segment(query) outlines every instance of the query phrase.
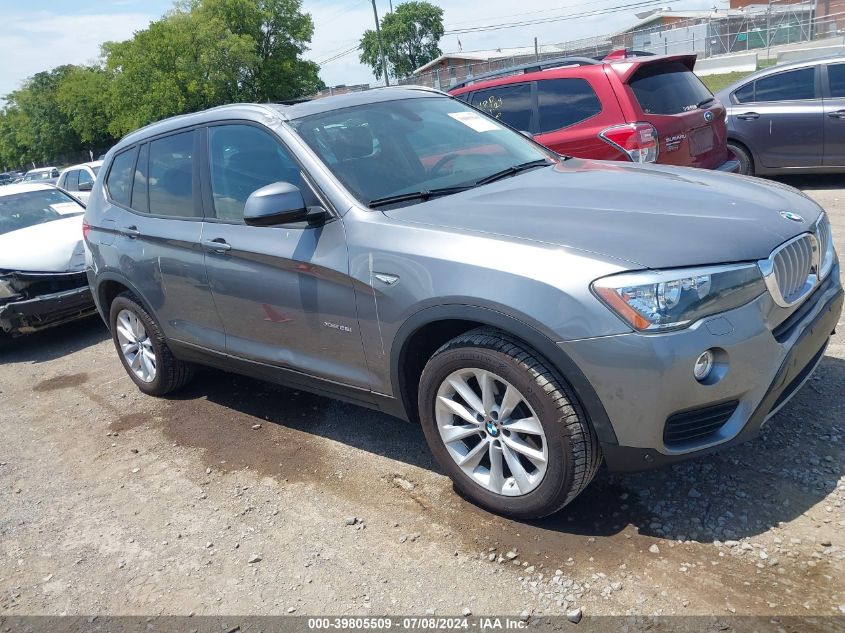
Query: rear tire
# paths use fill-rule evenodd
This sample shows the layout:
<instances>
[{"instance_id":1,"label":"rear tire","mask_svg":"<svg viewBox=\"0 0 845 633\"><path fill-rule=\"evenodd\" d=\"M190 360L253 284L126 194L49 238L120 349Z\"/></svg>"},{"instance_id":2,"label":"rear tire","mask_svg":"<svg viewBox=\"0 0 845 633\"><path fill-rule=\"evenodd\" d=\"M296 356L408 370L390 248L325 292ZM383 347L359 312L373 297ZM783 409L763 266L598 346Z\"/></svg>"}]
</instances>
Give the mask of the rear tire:
<instances>
[{"instance_id":1,"label":"rear tire","mask_svg":"<svg viewBox=\"0 0 845 633\"><path fill-rule=\"evenodd\" d=\"M120 359L129 376L140 390L149 395L161 396L171 392L185 385L193 376L193 366L174 357L159 327L146 310L130 292L124 292L117 296L111 304L109 322L113 340Z\"/></svg>"},{"instance_id":2,"label":"rear tire","mask_svg":"<svg viewBox=\"0 0 845 633\"><path fill-rule=\"evenodd\" d=\"M602 460L597 437L576 399L571 396L565 382L537 354L503 332L490 328L479 328L454 338L436 351L423 370L419 390L419 412L426 439L437 461L452 479L457 490L473 502L493 512L520 519L535 519L554 513L573 500L592 480Z\"/></svg>"},{"instance_id":3,"label":"rear tire","mask_svg":"<svg viewBox=\"0 0 845 633\"><path fill-rule=\"evenodd\" d=\"M729 142L727 145L728 149L735 155L740 164L740 174L744 175L753 176L754 174L754 160L749 150L741 145Z\"/></svg>"}]
</instances>

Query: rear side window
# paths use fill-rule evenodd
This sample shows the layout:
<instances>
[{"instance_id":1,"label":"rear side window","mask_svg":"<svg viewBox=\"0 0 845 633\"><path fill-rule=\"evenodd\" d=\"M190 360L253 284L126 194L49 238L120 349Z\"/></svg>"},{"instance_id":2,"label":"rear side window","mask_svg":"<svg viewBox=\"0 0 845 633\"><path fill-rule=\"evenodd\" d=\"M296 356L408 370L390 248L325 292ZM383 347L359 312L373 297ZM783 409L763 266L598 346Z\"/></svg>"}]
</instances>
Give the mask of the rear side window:
<instances>
[{"instance_id":1,"label":"rear side window","mask_svg":"<svg viewBox=\"0 0 845 633\"><path fill-rule=\"evenodd\" d=\"M643 112L647 114L670 115L677 114L697 109L699 103L712 98L712 94L687 66L678 61L666 64L646 64L634 74L629 84Z\"/></svg>"},{"instance_id":2,"label":"rear side window","mask_svg":"<svg viewBox=\"0 0 845 633\"><path fill-rule=\"evenodd\" d=\"M761 78L754 82L755 88L754 102L770 102L815 99L815 67L810 67L781 73Z\"/></svg>"},{"instance_id":3,"label":"rear side window","mask_svg":"<svg viewBox=\"0 0 845 633\"><path fill-rule=\"evenodd\" d=\"M63 188L69 191L78 191L78 179L79 171L73 170L66 173L63 177L63 184L60 184Z\"/></svg>"},{"instance_id":4,"label":"rear side window","mask_svg":"<svg viewBox=\"0 0 845 633\"><path fill-rule=\"evenodd\" d=\"M132 177L132 172L134 165L137 148L133 148L116 155L113 161L106 181L106 185L109 196L114 202L129 207Z\"/></svg>"},{"instance_id":5,"label":"rear side window","mask_svg":"<svg viewBox=\"0 0 845 633\"><path fill-rule=\"evenodd\" d=\"M601 104L596 94L587 80L574 78L572 79L558 79L546 80L537 82L537 91L539 120L537 132L541 134L564 128L573 125L589 118L601 112Z\"/></svg>"},{"instance_id":6,"label":"rear side window","mask_svg":"<svg viewBox=\"0 0 845 633\"><path fill-rule=\"evenodd\" d=\"M845 63L841 63L837 64L832 64L828 66L828 75L831 97L836 98L845 98Z\"/></svg>"},{"instance_id":7,"label":"rear side window","mask_svg":"<svg viewBox=\"0 0 845 633\"><path fill-rule=\"evenodd\" d=\"M475 92L470 100L472 105L486 112L491 116L519 131L530 131L533 106L532 107L531 88L530 83L505 85Z\"/></svg>"},{"instance_id":8,"label":"rear side window","mask_svg":"<svg viewBox=\"0 0 845 633\"><path fill-rule=\"evenodd\" d=\"M193 193L193 163L194 131L188 131L159 139L149 143L149 180L148 185L149 209L151 214L175 217L196 217Z\"/></svg>"},{"instance_id":9,"label":"rear side window","mask_svg":"<svg viewBox=\"0 0 845 633\"><path fill-rule=\"evenodd\" d=\"M735 99L737 103L746 103L753 102L754 98L754 81L736 90L733 94Z\"/></svg>"}]
</instances>

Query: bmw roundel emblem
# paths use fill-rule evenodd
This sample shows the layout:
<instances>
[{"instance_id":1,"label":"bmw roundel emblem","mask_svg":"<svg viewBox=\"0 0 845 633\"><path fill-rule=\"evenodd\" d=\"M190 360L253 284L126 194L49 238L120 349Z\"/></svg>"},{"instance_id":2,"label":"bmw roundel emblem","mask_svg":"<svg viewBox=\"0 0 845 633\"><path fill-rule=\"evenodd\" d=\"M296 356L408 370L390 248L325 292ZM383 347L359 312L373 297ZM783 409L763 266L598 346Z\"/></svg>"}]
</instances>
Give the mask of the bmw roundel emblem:
<instances>
[{"instance_id":1,"label":"bmw roundel emblem","mask_svg":"<svg viewBox=\"0 0 845 633\"><path fill-rule=\"evenodd\" d=\"M804 218L800 215L796 213L788 211L780 211L780 215L784 218L790 220L798 222L803 222Z\"/></svg>"},{"instance_id":2,"label":"bmw roundel emblem","mask_svg":"<svg viewBox=\"0 0 845 633\"><path fill-rule=\"evenodd\" d=\"M713 113L710 111L706 111L704 114L704 118L705 122L710 123L713 121L714 117Z\"/></svg>"}]
</instances>

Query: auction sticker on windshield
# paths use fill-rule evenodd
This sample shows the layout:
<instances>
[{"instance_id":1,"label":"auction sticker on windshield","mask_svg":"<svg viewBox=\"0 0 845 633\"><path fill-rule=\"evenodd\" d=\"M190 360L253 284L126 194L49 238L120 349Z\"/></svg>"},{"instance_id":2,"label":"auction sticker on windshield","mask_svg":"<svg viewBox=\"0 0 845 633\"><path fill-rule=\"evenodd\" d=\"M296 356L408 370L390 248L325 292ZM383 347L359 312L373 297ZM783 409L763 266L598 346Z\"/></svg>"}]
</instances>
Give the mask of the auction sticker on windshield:
<instances>
[{"instance_id":1,"label":"auction sticker on windshield","mask_svg":"<svg viewBox=\"0 0 845 633\"><path fill-rule=\"evenodd\" d=\"M448 113L449 116L478 132L495 131L503 128L491 120L485 118L474 112L468 112L460 112Z\"/></svg>"}]
</instances>

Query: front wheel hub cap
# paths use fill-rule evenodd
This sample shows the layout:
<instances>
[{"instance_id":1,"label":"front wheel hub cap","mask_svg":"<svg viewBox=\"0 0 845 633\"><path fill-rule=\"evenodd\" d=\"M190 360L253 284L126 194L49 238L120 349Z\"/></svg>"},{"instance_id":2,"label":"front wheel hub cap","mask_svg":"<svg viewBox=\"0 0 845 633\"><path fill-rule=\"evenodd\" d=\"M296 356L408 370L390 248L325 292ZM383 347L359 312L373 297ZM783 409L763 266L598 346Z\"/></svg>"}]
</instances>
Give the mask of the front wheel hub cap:
<instances>
[{"instance_id":1,"label":"front wheel hub cap","mask_svg":"<svg viewBox=\"0 0 845 633\"><path fill-rule=\"evenodd\" d=\"M494 493L505 496L521 496L529 493L539 486L546 472L549 458L548 445L543 427L537 415L523 394L514 386L497 374L478 368L464 368L449 374L439 386L435 404L435 417L440 437L449 455L460 469L477 484Z\"/></svg>"}]
</instances>

